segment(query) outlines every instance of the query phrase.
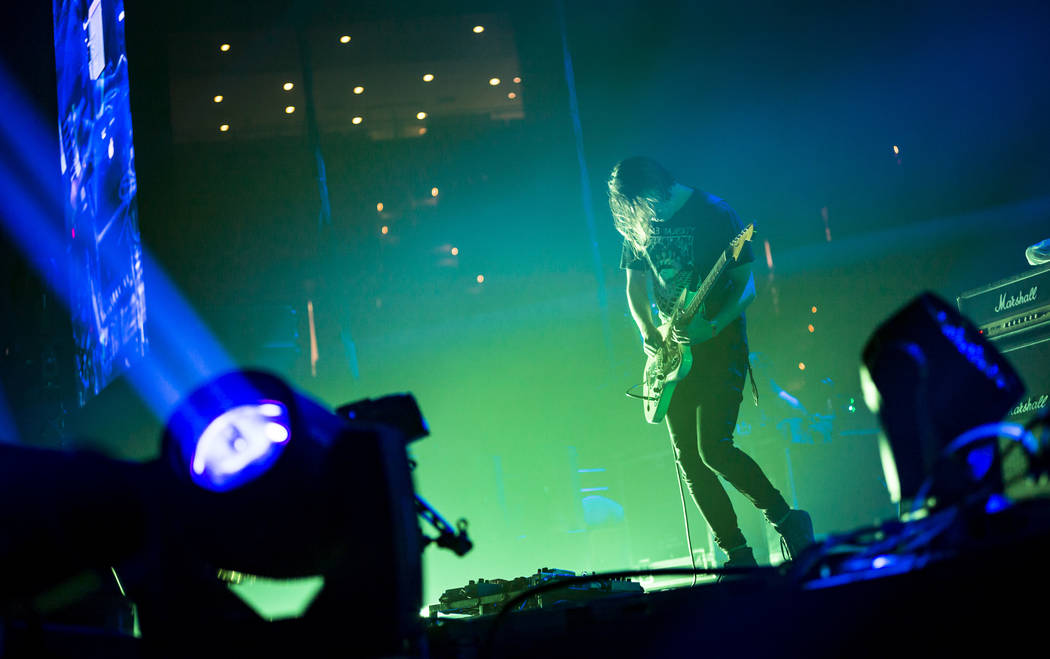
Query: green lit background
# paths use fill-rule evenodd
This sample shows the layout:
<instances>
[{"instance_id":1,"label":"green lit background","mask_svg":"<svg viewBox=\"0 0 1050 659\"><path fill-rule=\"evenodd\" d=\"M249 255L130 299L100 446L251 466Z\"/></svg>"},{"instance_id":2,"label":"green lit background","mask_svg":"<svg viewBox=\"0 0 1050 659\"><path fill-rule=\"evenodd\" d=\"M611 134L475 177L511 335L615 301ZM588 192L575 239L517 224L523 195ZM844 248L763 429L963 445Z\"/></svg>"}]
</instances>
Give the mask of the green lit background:
<instances>
[{"instance_id":1,"label":"green lit background","mask_svg":"<svg viewBox=\"0 0 1050 659\"><path fill-rule=\"evenodd\" d=\"M127 5L143 239L239 361L275 368L302 390L331 405L408 390L417 397L433 435L412 446L418 490L450 519L468 518L476 549L463 559L433 547L424 554L426 603L473 578L514 578L547 567L586 571L646 566L688 557L667 431L643 422L640 405L623 394L639 380L643 354L624 299L619 247L604 198L605 177L616 160L639 153L656 157L685 182L724 197L746 221L754 221L757 298L748 315L762 404L756 410L745 397L736 441L763 466L791 503L811 510L818 535L892 517L874 444L875 420L862 406L857 373L860 350L876 324L914 295L928 288L947 297L1025 269L1024 247L1050 235L1047 11L1041 3L800 3L742 2L729 7L661 1L569 2L564 21L575 73L586 178L581 180L556 3L365 3L352 20L412 23L463 16L467 40L471 16L496 16L512 29L522 83L502 79L502 89L520 94L523 118L432 115L425 137L375 141L354 133L321 133L332 207L332 225L320 227L312 155L305 135L184 141L172 139L170 80L187 62L151 29L223 36L227 24L260 30L290 9L266 2L250 18L193 3L173 11ZM743 529L760 557L769 556L760 516L732 491ZM689 501L695 549L710 549L706 527ZM262 348L298 333L298 356ZM308 302L313 307L319 355L311 365ZM348 16L348 8L315 15L314 26ZM148 456L156 445L120 445L126 454ZM804 414L776 395L781 389L800 400ZM587 204L593 208L594 234L588 229ZM390 58L409 51L391 43ZM144 28L135 36L133 9Z\"/></svg>"}]
</instances>

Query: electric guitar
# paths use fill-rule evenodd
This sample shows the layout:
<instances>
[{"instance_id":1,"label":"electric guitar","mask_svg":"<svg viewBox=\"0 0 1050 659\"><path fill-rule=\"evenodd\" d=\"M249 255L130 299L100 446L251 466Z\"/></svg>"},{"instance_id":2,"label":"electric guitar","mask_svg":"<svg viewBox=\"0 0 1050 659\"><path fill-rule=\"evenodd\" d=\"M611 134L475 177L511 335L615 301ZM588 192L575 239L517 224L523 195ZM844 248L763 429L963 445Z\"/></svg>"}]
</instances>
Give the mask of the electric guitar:
<instances>
[{"instance_id":1,"label":"electric guitar","mask_svg":"<svg viewBox=\"0 0 1050 659\"><path fill-rule=\"evenodd\" d=\"M724 275L730 263L737 260L746 242L751 240L754 228L751 223L729 243L696 291L690 291L687 286L681 291L668 320L658 328L663 341L656 352L648 358L643 374L643 407L646 420L654 424L662 422L665 416L677 383L687 376L692 366L692 351L671 337L671 327L687 328L698 313L703 315L705 301Z\"/></svg>"}]
</instances>

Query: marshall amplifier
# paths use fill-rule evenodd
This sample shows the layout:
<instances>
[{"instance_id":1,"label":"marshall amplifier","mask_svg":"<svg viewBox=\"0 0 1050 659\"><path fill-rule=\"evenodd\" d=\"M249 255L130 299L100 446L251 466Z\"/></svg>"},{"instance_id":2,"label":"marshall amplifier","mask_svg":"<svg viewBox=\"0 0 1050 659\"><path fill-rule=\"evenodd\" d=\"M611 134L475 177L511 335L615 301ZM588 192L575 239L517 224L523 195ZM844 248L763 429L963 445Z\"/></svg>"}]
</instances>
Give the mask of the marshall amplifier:
<instances>
[{"instance_id":1,"label":"marshall amplifier","mask_svg":"<svg viewBox=\"0 0 1050 659\"><path fill-rule=\"evenodd\" d=\"M1014 366L1027 386L1026 397L1009 413L1008 420L1022 422L1044 409L1050 402L1050 264L1032 268L1020 274L962 294L957 299L958 307Z\"/></svg>"},{"instance_id":2,"label":"marshall amplifier","mask_svg":"<svg viewBox=\"0 0 1050 659\"><path fill-rule=\"evenodd\" d=\"M961 294L957 299L958 307L1000 351L1005 353L1050 339L1050 264L1032 268L1018 275Z\"/></svg>"},{"instance_id":3,"label":"marshall amplifier","mask_svg":"<svg viewBox=\"0 0 1050 659\"><path fill-rule=\"evenodd\" d=\"M1005 420L1024 424L1050 406L1050 264L1029 269L1020 274L962 294L957 299L958 308L970 318L979 329L1012 364L1026 385L1026 394L1009 413ZM1024 458L1017 451L1004 457L1003 468L1004 481L1009 482L1024 469ZM1007 492L1016 497L1050 494L1050 485L1044 483L1039 485L1021 481Z\"/></svg>"}]
</instances>

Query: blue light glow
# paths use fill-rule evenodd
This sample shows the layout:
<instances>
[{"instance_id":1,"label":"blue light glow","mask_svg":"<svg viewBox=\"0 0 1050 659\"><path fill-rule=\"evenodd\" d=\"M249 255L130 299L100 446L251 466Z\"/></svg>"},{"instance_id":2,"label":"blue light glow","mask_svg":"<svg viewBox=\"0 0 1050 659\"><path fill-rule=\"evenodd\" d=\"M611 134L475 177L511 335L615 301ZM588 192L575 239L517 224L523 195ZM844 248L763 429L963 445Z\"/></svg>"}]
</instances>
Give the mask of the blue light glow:
<instances>
[{"instance_id":1,"label":"blue light glow","mask_svg":"<svg viewBox=\"0 0 1050 659\"><path fill-rule=\"evenodd\" d=\"M893 557L884 555L875 558L872 562L872 567L875 569L881 569L887 567L893 563Z\"/></svg>"},{"instance_id":2,"label":"blue light glow","mask_svg":"<svg viewBox=\"0 0 1050 659\"><path fill-rule=\"evenodd\" d=\"M788 404L795 408L800 407L800 403L798 399L788 393L787 391L781 390L778 395L781 399L785 400Z\"/></svg>"},{"instance_id":3,"label":"blue light glow","mask_svg":"<svg viewBox=\"0 0 1050 659\"><path fill-rule=\"evenodd\" d=\"M291 434L289 415L284 406L276 402L268 401L252 404L239 405L223 412L208 424L197 440L191 463L191 477L199 485L212 491L225 491L239 486L261 475L276 460Z\"/></svg>"},{"instance_id":4,"label":"blue light glow","mask_svg":"<svg viewBox=\"0 0 1050 659\"><path fill-rule=\"evenodd\" d=\"M989 379L993 381L998 389L1004 389L1007 385L998 364L991 363L986 359L984 347L976 342L970 341L966 334L965 328L961 326L955 326L947 323L947 314L943 311L939 311L936 317L943 335L953 343L960 354Z\"/></svg>"},{"instance_id":5,"label":"blue light glow","mask_svg":"<svg viewBox=\"0 0 1050 659\"><path fill-rule=\"evenodd\" d=\"M1010 500L1006 497L1000 494L991 494L986 502L985 511L989 514L993 514L1001 511L1009 507L1011 504Z\"/></svg>"}]
</instances>

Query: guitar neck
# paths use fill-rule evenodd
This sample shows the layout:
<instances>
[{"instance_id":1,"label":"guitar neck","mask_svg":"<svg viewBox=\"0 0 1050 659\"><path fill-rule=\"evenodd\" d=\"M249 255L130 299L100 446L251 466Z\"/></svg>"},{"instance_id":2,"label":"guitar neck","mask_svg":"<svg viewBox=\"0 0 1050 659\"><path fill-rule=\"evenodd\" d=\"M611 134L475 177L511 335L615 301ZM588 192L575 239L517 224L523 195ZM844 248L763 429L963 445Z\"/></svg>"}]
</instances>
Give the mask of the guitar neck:
<instances>
[{"instance_id":1,"label":"guitar neck","mask_svg":"<svg viewBox=\"0 0 1050 659\"><path fill-rule=\"evenodd\" d=\"M695 295L690 302L681 313L681 318L692 318L698 312L700 307L715 285L727 266L727 257L724 249L719 258L707 275Z\"/></svg>"}]
</instances>

